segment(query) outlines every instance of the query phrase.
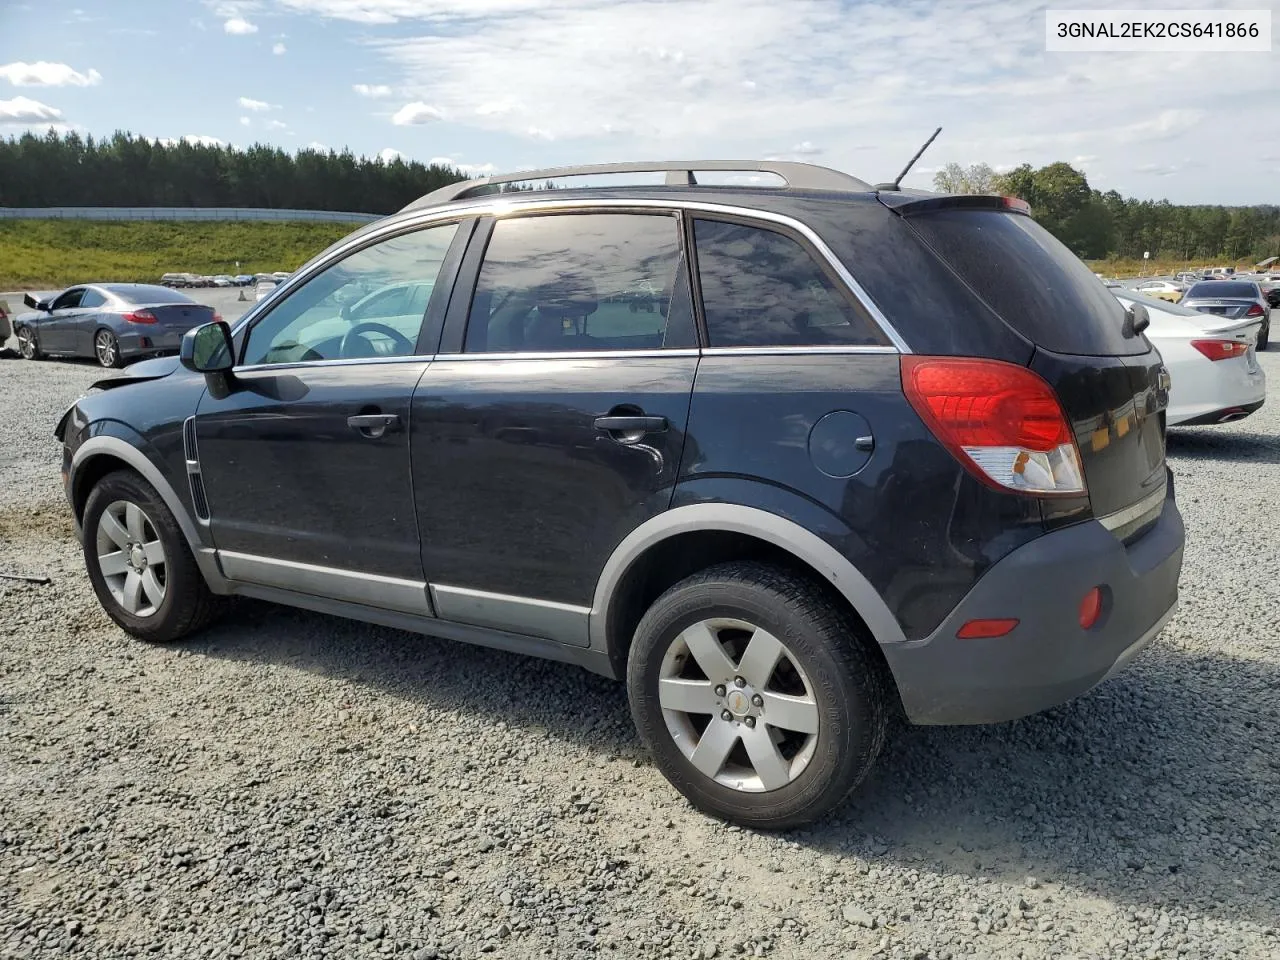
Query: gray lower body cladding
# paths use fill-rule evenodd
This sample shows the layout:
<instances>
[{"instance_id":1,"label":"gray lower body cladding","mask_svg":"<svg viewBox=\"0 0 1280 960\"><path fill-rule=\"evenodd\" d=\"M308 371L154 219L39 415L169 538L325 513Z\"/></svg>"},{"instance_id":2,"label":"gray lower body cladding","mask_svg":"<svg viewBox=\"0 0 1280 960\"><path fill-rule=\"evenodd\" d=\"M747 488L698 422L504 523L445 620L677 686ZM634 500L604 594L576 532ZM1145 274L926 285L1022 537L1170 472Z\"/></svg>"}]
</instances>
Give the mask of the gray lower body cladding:
<instances>
[{"instance_id":1,"label":"gray lower body cladding","mask_svg":"<svg viewBox=\"0 0 1280 960\"><path fill-rule=\"evenodd\" d=\"M1095 520L1049 533L1005 557L987 573L939 627L923 641L882 645L909 719L916 724L973 724L1012 720L1055 706L1084 693L1125 665L1156 635L1175 607L1184 546L1184 524L1171 493L1154 527L1127 546ZM987 639L959 639L956 632L972 619L1016 618L1019 624L1008 635ZM1101 616L1090 629L1082 629L1078 615L1082 598L1094 586L1101 586L1104 599Z\"/></svg>"}]
</instances>

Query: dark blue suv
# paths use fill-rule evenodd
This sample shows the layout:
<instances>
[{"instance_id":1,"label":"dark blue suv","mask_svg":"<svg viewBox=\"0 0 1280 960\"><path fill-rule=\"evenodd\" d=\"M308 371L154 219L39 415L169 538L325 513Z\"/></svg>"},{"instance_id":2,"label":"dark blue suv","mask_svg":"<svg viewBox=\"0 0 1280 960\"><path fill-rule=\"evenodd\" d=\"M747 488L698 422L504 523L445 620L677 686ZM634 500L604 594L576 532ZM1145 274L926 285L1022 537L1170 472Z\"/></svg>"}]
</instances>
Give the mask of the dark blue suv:
<instances>
[{"instance_id":1,"label":"dark blue suv","mask_svg":"<svg viewBox=\"0 0 1280 960\"><path fill-rule=\"evenodd\" d=\"M843 801L875 760L892 712L922 724L1003 722L1067 701L1114 673L1155 637L1174 609L1184 536L1163 451L1168 375L1145 336L1142 308L1126 312L1087 268L1009 199L879 189L837 172L807 165L698 162L559 169L452 185L354 233L307 264L236 324L210 323L188 333L179 359L140 362L69 409L59 425L67 493L81 531L89 577L108 614L133 636L173 642L205 625L223 595L243 595L577 664L625 682L635 722L664 774L698 807L742 824L778 827L808 822ZM582 175L657 172L650 185L550 188Z\"/></svg>"}]
</instances>

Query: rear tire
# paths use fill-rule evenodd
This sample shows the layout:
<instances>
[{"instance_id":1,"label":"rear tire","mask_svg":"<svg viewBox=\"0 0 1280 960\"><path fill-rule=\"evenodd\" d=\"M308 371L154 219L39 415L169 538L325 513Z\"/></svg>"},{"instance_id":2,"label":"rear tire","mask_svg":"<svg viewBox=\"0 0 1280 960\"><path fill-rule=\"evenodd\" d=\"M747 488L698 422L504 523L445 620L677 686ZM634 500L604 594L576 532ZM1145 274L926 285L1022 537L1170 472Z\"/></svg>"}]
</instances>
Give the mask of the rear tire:
<instances>
[{"instance_id":1,"label":"rear tire","mask_svg":"<svg viewBox=\"0 0 1280 960\"><path fill-rule=\"evenodd\" d=\"M627 682L633 720L662 773L694 806L710 814L749 827L782 829L811 823L841 804L865 777L883 745L893 692L884 666L872 655L864 628L811 581L783 569L752 561L715 565L674 585L655 601L638 625L629 657Z\"/></svg>"},{"instance_id":2,"label":"rear tire","mask_svg":"<svg viewBox=\"0 0 1280 960\"><path fill-rule=\"evenodd\" d=\"M1269 344L1269 319L1263 326L1259 333L1256 348L1257 352L1265 352Z\"/></svg>"},{"instance_id":3,"label":"rear tire","mask_svg":"<svg viewBox=\"0 0 1280 960\"><path fill-rule=\"evenodd\" d=\"M104 328L97 331L94 337L94 350L95 358L102 367L111 369L120 368L123 364L118 340L112 331Z\"/></svg>"},{"instance_id":4,"label":"rear tire","mask_svg":"<svg viewBox=\"0 0 1280 960\"><path fill-rule=\"evenodd\" d=\"M210 592L178 523L155 489L134 471L122 470L105 475L90 493L83 515L83 552L90 581L105 612L126 632L144 641L163 643L177 641L205 626L218 611L218 599Z\"/></svg>"}]
</instances>

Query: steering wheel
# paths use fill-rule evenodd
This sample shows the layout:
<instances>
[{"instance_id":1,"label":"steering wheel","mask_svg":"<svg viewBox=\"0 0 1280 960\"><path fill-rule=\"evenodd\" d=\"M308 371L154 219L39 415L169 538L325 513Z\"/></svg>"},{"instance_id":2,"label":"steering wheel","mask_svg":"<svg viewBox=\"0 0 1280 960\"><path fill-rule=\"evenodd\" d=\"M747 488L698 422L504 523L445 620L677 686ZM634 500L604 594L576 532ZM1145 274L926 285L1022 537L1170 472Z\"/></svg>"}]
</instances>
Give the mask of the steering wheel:
<instances>
[{"instance_id":1,"label":"steering wheel","mask_svg":"<svg viewBox=\"0 0 1280 960\"><path fill-rule=\"evenodd\" d=\"M399 349L397 355L412 354L415 345L398 331L385 324L372 321L355 324L344 336L340 348L340 355L344 358L373 355L372 350L372 346L368 341L359 339L364 333L375 332L390 338ZM357 342L361 344L361 353L352 352Z\"/></svg>"}]
</instances>

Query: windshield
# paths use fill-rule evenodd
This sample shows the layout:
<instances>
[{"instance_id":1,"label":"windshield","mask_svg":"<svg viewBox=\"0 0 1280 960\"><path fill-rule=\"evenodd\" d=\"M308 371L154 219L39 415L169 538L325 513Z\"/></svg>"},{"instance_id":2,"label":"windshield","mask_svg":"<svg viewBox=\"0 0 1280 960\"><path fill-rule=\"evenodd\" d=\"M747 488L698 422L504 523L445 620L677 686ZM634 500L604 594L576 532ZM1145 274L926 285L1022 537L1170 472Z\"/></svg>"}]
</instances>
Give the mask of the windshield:
<instances>
[{"instance_id":1,"label":"windshield","mask_svg":"<svg viewBox=\"0 0 1280 960\"><path fill-rule=\"evenodd\" d=\"M1239 298L1252 299L1258 296L1254 283L1235 281L1212 281L1198 283L1189 289L1184 299L1207 298Z\"/></svg>"}]
</instances>

